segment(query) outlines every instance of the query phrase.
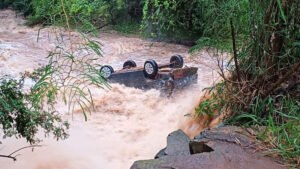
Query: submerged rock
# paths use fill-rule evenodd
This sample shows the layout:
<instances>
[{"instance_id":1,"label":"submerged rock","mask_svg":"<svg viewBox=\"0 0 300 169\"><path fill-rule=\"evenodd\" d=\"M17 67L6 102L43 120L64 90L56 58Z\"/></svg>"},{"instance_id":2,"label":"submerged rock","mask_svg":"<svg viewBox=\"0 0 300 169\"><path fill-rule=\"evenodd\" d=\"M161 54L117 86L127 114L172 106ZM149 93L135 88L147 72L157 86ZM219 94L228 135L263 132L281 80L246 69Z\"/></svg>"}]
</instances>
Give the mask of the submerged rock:
<instances>
[{"instance_id":1,"label":"submerged rock","mask_svg":"<svg viewBox=\"0 0 300 169\"><path fill-rule=\"evenodd\" d=\"M157 159L136 161L131 167L131 169L281 169L285 168L277 163L274 159L264 156L259 150L259 144L244 130L238 127L228 126L219 128L208 130L202 132L193 139L190 139L180 130L170 133L167 139L167 147L159 152L156 156Z\"/></svg>"}]
</instances>

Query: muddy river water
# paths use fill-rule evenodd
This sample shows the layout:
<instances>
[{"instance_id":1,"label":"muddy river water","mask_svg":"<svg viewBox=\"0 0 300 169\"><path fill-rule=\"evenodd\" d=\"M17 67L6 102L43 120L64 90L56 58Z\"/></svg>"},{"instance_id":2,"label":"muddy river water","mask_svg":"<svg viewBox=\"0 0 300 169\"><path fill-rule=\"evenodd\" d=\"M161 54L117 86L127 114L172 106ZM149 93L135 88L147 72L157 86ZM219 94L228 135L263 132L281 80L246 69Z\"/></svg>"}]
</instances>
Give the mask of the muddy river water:
<instances>
[{"instance_id":1,"label":"muddy river water","mask_svg":"<svg viewBox=\"0 0 300 169\"><path fill-rule=\"evenodd\" d=\"M166 145L166 136L172 131L182 127L187 132L200 127L195 124L190 125L186 128L185 122L188 117L183 116L193 111L201 96L203 88L212 85L217 74L214 70L215 63L207 53L201 52L194 54L189 54L189 48L184 46L158 42L154 42L131 36L127 37L114 32L100 32L98 40L103 44L102 51L101 64L110 64L116 69L120 69L125 60L131 59L136 61L137 65L142 65L146 59L153 59L160 63L168 62L170 57L174 54L179 54L183 56L186 65L198 67L198 85L176 92L169 98L161 97L159 91L154 90L144 91L119 85L112 85L112 90L94 94L96 109L88 117L88 121L84 121L82 113L78 112L74 114L73 118L68 114L63 115L71 122L70 136L67 140L57 141L50 138L43 139L43 147L34 150L28 149L21 152L16 163L9 159L0 158L0 169L7 169L128 169L135 160L152 158L156 153ZM18 76L20 72L31 71L47 63L47 55L54 46L48 39L47 29L41 31L39 40L37 43L38 27L29 28L23 25L24 19L9 10L2 10L0 14L0 75L8 74L14 77ZM7 154L27 144L24 140L18 140L14 138L1 139L0 154ZM65 113L65 109L61 107L60 112Z\"/></svg>"}]
</instances>

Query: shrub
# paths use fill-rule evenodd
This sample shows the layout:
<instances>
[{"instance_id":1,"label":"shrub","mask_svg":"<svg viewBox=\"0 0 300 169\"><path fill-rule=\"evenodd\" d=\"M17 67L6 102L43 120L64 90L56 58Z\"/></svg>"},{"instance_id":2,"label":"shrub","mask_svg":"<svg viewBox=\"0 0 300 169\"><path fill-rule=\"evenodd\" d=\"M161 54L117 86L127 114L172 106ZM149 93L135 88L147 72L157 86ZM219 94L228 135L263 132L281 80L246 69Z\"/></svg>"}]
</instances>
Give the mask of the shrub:
<instances>
[{"instance_id":1,"label":"shrub","mask_svg":"<svg viewBox=\"0 0 300 169\"><path fill-rule=\"evenodd\" d=\"M64 9L69 20L70 26L75 29L83 31L90 31L107 24L118 24L127 20L131 21L132 19L137 20L141 19L142 13L143 0L133 1L135 0L5 0L0 2L0 8L6 8L10 6L14 9L24 13L25 16L27 16L27 24L30 25L40 24L47 25L53 25L65 26L66 21L66 17L64 15Z\"/></svg>"},{"instance_id":2,"label":"shrub","mask_svg":"<svg viewBox=\"0 0 300 169\"><path fill-rule=\"evenodd\" d=\"M229 25L227 21L230 17L234 15L238 15L241 21L235 25L242 27L247 25L244 21L246 16L245 11L247 8L247 0L229 0L231 1L223 0L165 0L161 1L157 0L146 0L143 13L143 23L142 27L154 36L159 37L178 38L196 40L201 37L217 37L216 32L220 36L226 39L230 37L230 32Z\"/></svg>"}]
</instances>

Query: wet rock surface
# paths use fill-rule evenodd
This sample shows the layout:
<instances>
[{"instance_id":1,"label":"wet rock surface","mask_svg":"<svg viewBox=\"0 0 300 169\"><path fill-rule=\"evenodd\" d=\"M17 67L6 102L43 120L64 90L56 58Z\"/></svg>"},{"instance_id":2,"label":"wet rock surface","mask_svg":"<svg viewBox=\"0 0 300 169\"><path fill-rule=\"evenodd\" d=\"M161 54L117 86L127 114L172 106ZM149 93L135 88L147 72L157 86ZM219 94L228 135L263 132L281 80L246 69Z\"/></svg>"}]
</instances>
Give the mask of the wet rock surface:
<instances>
[{"instance_id":1,"label":"wet rock surface","mask_svg":"<svg viewBox=\"0 0 300 169\"><path fill-rule=\"evenodd\" d=\"M188 155L190 154L189 149L189 140L190 140L186 134L181 130L177 130L169 134L167 138L167 146L165 151L166 155L174 156L179 155Z\"/></svg>"},{"instance_id":2,"label":"wet rock surface","mask_svg":"<svg viewBox=\"0 0 300 169\"><path fill-rule=\"evenodd\" d=\"M277 163L274 159L264 156L259 149L259 144L244 130L238 127L228 126L224 127L203 131L193 139L190 139L180 130L170 133L167 139L167 147L159 152L156 156L157 159L136 161L131 167L131 169L205 169L281 169L286 168Z\"/></svg>"}]
</instances>

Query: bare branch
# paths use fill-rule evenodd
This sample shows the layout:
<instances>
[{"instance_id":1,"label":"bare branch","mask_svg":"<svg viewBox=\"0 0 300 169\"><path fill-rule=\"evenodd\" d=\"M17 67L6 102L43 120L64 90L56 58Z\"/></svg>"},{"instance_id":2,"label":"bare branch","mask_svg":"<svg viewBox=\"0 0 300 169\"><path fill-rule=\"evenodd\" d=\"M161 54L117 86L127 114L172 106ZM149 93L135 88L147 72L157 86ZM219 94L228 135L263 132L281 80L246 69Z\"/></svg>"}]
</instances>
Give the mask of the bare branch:
<instances>
[{"instance_id":1,"label":"bare branch","mask_svg":"<svg viewBox=\"0 0 300 169\"><path fill-rule=\"evenodd\" d=\"M15 162L17 160L16 157L11 156L7 155L0 155L0 157L5 158L9 158L14 160Z\"/></svg>"},{"instance_id":2,"label":"bare branch","mask_svg":"<svg viewBox=\"0 0 300 169\"><path fill-rule=\"evenodd\" d=\"M21 154L18 154L14 156L14 154L24 149L30 148L41 147L43 146L41 145L29 145L31 146L26 146L18 149L8 155L1 155L0 153L0 157L13 159L15 161L18 159L16 157L20 155Z\"/></svg>"},{"instance_id":3,"label":"bare branch","mask_svg":"<svg viewBox=\"0 0 300 169\"><path fill-rule=\"evenodd\" d=\"M299 70L300 66L300 61L297 61L299 62L295 64L284 76L276 81L269 89L269 90L266 91L268 92L265 92L264 96L267 96L271 94L272 91L273 93L273 89L274 90L284 81L291 75L298 70Z\"/></svg>"}]
</instances>

